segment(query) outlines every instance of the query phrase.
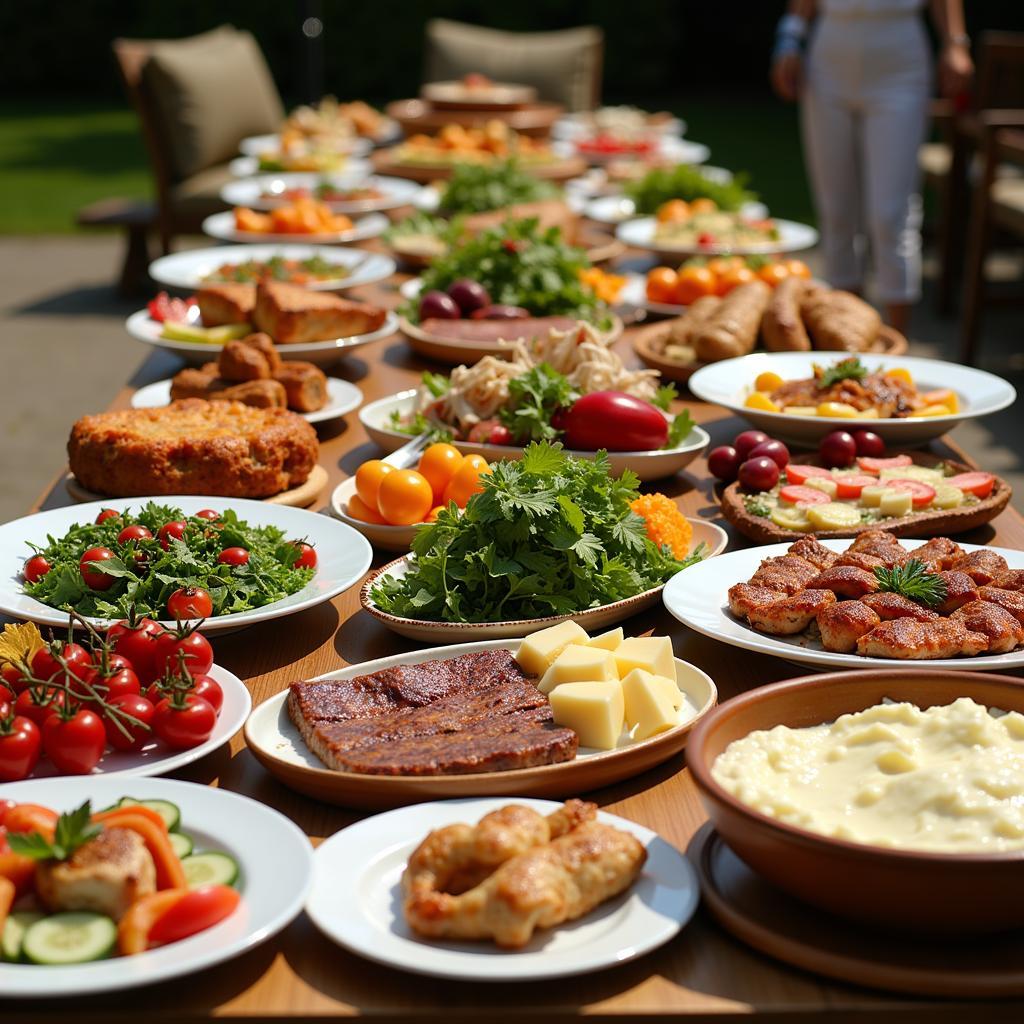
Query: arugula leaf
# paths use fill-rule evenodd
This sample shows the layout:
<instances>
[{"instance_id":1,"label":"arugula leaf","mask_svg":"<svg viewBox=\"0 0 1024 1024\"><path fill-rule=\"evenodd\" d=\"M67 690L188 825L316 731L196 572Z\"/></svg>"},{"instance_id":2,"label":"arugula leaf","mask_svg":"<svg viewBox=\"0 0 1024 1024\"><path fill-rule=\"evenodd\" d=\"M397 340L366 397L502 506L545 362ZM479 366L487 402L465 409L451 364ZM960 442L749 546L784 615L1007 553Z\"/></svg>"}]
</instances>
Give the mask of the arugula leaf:
<instances>
[{"instance_id":1,"label":"arugula leaf","mask_svg":"<svg viewBox=\"0 0 1024 1024\"><path fill-rule=\"evenodd\" d=\"M28 833L9 833L7 838L11 851L36 860L47 860L52 859L62 861L69 859L76 850L97 836L102 830L102 826L92 822L91 802L87 800L74 811L60 815L57 821L53 842L49 841L38 832Z\"/></svg>"},{"instance_id":2,"label":"arugula leaf","mask_svg":"<svg viewBox=\"0 0 1024 1024\"><path fill-rule=\"evenodd\" d=\"M689 410L685 410L674 417L669 427L668 438L664 448L671 449L680 447L693 430L695 424Z\"/></svg>"}]
</instances>

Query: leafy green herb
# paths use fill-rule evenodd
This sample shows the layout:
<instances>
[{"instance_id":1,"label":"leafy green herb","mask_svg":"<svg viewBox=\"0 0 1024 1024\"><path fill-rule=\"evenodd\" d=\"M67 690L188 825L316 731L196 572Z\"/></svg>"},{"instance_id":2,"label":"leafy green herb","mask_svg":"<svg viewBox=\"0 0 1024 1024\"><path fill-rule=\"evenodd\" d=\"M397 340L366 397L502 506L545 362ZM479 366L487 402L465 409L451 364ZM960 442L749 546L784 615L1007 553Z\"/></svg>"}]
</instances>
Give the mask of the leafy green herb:
<instances>
[{"instance_id":1,"label":"leafy green herb","mask_svg":"<svg viewBox=\"0 0 1024 1024\"><path fill-rule=\"evenodd\" d=\"M625 185L625 194L633 200L639 214L654 214L663 203L675 198L683 199L688 202L698 198L710 198L723 211L737 211L746 203L756 200L757 194L745 188L749 176L743 173L736 174L729 182L714 180L697 167L690 165L678 165L674 167L652 169L639 181Z\"/></svg>"},{"instance_id":2,"label":"leafy green herb","mask_svg":"<svg viewBox=\"0 0 1024 1024\"><path fill-rule=\"evenodd\" d=\"M464 163L456 164L440 199L440 209L451 213L468 214L492 211L516 204L537 201L557 197L559 193L554 186L522 171L514 159L494 164L482 164Z\"/></svg>"},{"instance_id":3,"label":"leafy green herb","mask_svg":"<svg viewBox=\"0 0 1024 1024\"><path fill-rule=\"evenodd\" d=\"M579 396L573 389L567 378L544 362L509 382L509 402L499 412L500 420L509 430L517 444L525 444L530 441L552 440L558 437L561 432L550 423L557 409L570 406Z\"/></svg>"},{"instance_id":4,"label":"leafy green herb","mask_svg":"<svg viewBox=\"0 0 1024 1024\"><path fill-rule=\"evenodd\" d=\"M451 220L419 211L394 224L383 233L382 238L390 244L405 237L416 236L427 236L436 238L447 246L457 243L462 231L462 222L459 217Z\"/></svg>"},{"instance_id":5,"label":"leafy green herb","mask_svg":"<svg viewBox=\"0 0 1024 1024\"><path fill-rule=\"evenodd\" d=\"M450 442L454 436L453 431L442 426L429 419L421 412L417 412L410 418L406 418L400 410L394 410L389 416L389 425L392 430L412 436L417 436L426 433L431 443L438 442Z\"/></svg>"},{"instance_id":6,"label":"leafy green herb","mask_svg":"<svg viewBox=\"0 0 1024 1024\"><path fill-rule=\"evenodd\" d=\"M677 398L679 393L674 384L670 383L658 388L654 397L651 401L657 407L667 412L670 408L671 402Z\"/></svg>"},{"instance_id":7,"label":"leafy green herb","mask_svg":"<svg viewBox=\"0 0 1024 1024\"><path fill-rule=\"evenodd\" d=\"M434 398L440 398L446 395L450 388L450 381L447 376L429 371L424 371L421 377L422 384L430 393Z\"/></svg>"},{"instance_id":8,"label":"leafy green herb","mask_svg":"<svg viewBox=\"0 0 1024 1024\"><path fill-rule=\"evenodd\" d=\"M631 471L612 479L606 452L598 452L593 460L569 458L559 445L542 442L528 446L521 461L494 462L493 472L482 478L483 491L473 496L461 514L451 507L440 512L436 523L419 529L412 544L413 557L405 577L386 576L371 590L372 601L385 612L418 619L457 622L490 622L577 612L627 598L663 584L670 576L703 557L696 551L680 562L654 545L647 535L644 520L628 507L638 496L638 478Z\"/></svg>"},{"instance_id":9,"label":"leafy green herb","mask_svg":"<svg viewBox=\"0 0 1024 1024\"><path fill-rule=\"evenodd\" d=\"M670 424L668 438L663 448L672 449L680 447L693 430L695 425L689 410L685 410L675 416Z\"/></svg>"},{"instance_id":10,"label":"leafy green herb","mask_svg":"<svg viewBox=\"0 0 1024 1024\"><path fill-rule=\"evenodd\" d=\"M879 591L896 593L930 607L941 604L947 596L947 587L945 581L939 576L930 572L921 560L912 558L902 565L896 565L891 568L875 567L874 571Z\"/></svg>"},{"instance_id":11,"label":"leafy green herb","mask_svg":"<svg viewBox=\"0 0 1024 1024\"><path fill-rule=\"evenodd\" d=\"M840 361L834 365L823 370L817 381L818 390L825 390L842 380L851 379L860 380L867 376L868 370L860 361L859 357L854 356Z\"/></svg>"},{"instance_id":12,"label":"leafy green herb","mask_svg":"<svg viewBox=\"0 0 1024 1024\"><path fill-rule=\"evenodd\" d=\"M746 511L752 515L767 518L771 516L771 509L769 505L757 496L753 495L745 495L743 499Z\"/></svg>"},{"instance_id":13,"label":"leafy green herb","mask_svg":"<svg viewBox=\"0 0 1024 1024\"><path fill-rule=\"evenodd\" d=\"M10 833L7 837L11 850L15 853L37 860L47 860L51 859L62 861L69 859L76 850L97 836L102 830L102 826L91 821L91 804L88 800L74 811L60 815L57 821L54 838L52 842L37 832L27 833Z\"/></svg>"}]
</instances>

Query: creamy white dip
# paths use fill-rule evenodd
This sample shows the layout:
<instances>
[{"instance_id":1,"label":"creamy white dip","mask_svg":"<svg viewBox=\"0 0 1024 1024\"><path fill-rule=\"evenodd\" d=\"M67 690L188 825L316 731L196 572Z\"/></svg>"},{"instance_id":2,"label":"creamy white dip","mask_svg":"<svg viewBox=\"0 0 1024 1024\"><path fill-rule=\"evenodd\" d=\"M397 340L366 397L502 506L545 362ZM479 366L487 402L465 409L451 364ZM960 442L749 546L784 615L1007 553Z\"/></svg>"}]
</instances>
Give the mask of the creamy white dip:
<instances>
[{"instance_id":1,"label":"creamy white dip","mask_svg":"<svg viewBox=\"0 0 1024 1024\"><path fill-rule=\"evenodd\" d=\"M716 781L740 801L775 819L821 834L872 845L949 852L994 852L1024 848L1024 714L992 712L967 697L923 711L910 703L884 703L837 719L834 723L795 729L783 726L757 731L731 743L715 761L711 771Z\"/></svg>"}]
</instances>

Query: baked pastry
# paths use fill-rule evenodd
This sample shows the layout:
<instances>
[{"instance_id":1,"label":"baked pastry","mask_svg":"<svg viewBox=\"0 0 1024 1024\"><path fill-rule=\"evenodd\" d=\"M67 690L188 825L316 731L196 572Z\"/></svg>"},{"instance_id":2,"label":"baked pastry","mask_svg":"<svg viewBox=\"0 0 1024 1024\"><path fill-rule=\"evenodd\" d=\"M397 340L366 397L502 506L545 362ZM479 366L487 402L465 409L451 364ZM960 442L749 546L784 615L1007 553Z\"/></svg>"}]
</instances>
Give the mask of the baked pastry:
<instances>
[{"instance_id":1,"label":"baked pastry","mask_svg":"<svg viewBox=\"0 0 1024 1024\"><path fill-rule=\"evenodd\" d=\"M97 493L113 496L192 494L261 498L274 495L304 483L317 463L319 447L314 428L299 415L284 409L257 409L238 402L210 402L199 399L186 399L161 408L131 409L82 417L73 426L68 444L70 469L82 486Z\"/></svg>"},{"instance_id":2,"label":"baked pastry","mask_svg":"<svg viewBox=\"0 0 1024 1024\"><path fill-rule=\"evenodd\" d=\"M790 276L781 281L774 290L762 318L761 331L765 348L769 351L809 351L811 347L810 339L801 317L801 303L809 287L807 280L794 276Z\"/></svg>"},{"instance_id":3,"label":"baked pastry","mask_svg":"<svg viewBox=\"0 0 1024 1024\"><path fill-rule=\"evenodd\" d=\"M207 327L250 322L256 299L256 291L254 285L237 283L207 284L197 290L196 297L203 325Z\"/></svg>"},{"instance_id":4,"label":"baked pastry","mask_svg":"<svg viewBox=\"0 0 1024 1024\"><path fill-rule=\"evenodd\" d=\"M868 350L876 339L881 328L881 319L877 311L869 304L852 293L840 290L815 290L806 295L801 304L801 312L804 323L817 349L859 352Z\"/></svg>"},{"instance_id":5,"label":"baked pastry","mask_svg":"<svg viewBox=\"0 0 1024 1024\"><path fill-rule=\"evenodd\" d=\"M314 412L324 407L327 401L327 378L321 369L313 364L302 361L284 361L276 372L274 382L282 386L285 392L287 407L301 413Z\"/></svg>"},{"instance_id":6,"label":"baked pastry","mask_svg":"<svg viewBox=\"0 0 1024 1024\"><path fill-rule=\"evenodd\" d=\"M272 281L258 284L252 321L259 330L268 333L278 344L292 344L334 339L369 333L381 327L386 319L385 311L378 307L345 299L331 293L310 291L298 286Z\"/></svg>"},{"instance_id":7,"label":"baked pastry","mask_svg":"<svg viewBox=\"0 0 1024 1024\"><path fill-rule=\"evenodd\" d=\"M715 308L702 326L691 338L698 359L707 362L717 361L747 354L752 351L756 343L763 314L771 294L769 287L761 281L752 281L731 290Z\"/></svg>"}]
</instances>

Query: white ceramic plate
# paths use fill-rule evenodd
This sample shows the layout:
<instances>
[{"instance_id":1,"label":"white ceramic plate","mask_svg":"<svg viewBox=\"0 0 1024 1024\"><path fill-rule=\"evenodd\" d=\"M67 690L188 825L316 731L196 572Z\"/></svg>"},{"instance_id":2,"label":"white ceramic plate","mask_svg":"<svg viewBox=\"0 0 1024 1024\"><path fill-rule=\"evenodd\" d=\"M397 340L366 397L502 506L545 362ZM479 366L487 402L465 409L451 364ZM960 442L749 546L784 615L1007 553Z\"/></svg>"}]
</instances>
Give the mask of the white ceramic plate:
<instances>
[{"instance_id":1,"label":"white ceramic plate","mask_svg":"<svg viewBox=\"0 0 1024 1024\"><path fill-rule=\"evenodd\" d=\"M595 122L589 113L569 113L558 119L552 127L552 137L556 139L574 139L591 135L595 132ZM686 121L673 117L649 122L644 130L658 134L682 137L686 130Z\"/></svg>"},{"instance_id":2,"label":"white ceramic plate","mask_svg":"<svg viewBox=\"0 0 1024 1024\"><path fill-rule=\"evenodd\" d=\"M669 477L686 467L707 447L711 437L700 427L695 425L685 443L678 448L664 450L631 452L608 452L612 475L619 475L627 469L633 470L643 482ZM404 415L414 410L417 391L413 389L401 392L368 404L360 410L359 417L371 440L390 453L409 441L409 436L390 427L391 414L396 411ZM522 457L523 448L459 441L453 441L454 446L466 454L481 454L488 462L498 459L517 459ZM568 454L582 458L593 458L594 452L569 451Z\"/></svg>"},{"instance_id":3,"label":"white ceramic plate","mask_svg":"<svg viewBox=\"0 0 1024 1024\"><path fill-rule=\"evenodd\" d=\"M378 281L391 276L397 268L394 260L382 254L327 246L287 244L218 246L187 250L162 257L150 264L149 273L154 280L166 286L191 292L206 284L205 279L226 263L236 264L252 260L264 261L277 257L292 260L305 260L316 257L344 269L337 277L314 282L304 286L311 290L341 290Z\"/></svg>"},{"instance_id":4,"label":"white ceramic plate","mask_svg":"<svg viewBox=\"0 0 1024 1024\"><path fill-rule=\"evenodd\" d=\"M322 366L331 364L346 354L348 350L374 342L395 333L399 325L399 318L392 312L388 312L381 328L368 334L324 341L283 345L279 350L289 358L308 361ZM152 346L174 352L192 363L204 363L216 358L222 346L210 343L180 341L162 338L163 325L151 318L146 308L131 315L126 322L126 330L136 340Z\"/></svg>"},{"instance_id":5,"label":"white ceramic plate","mask_svg":"<svg viewBox=\"0 0 1024 1024\"><path fill-rule=\"evenodd\" d=\"M316 423L338 418L361 406L364 396L360 389L349 382L337 378L327 377L327 404L322 408L312 413L300 413L309 423ZM171 380L163 380L148 385L134 392L131 399L132 408L162 407L170 403Z\"/></svg>"},{"instance_id":6,"label":"white ceramic plate","mask_svg":"<svg viewBox=\"0 0 1024 1024\"><path fill-rule=\"evenodd\" d=\"M240 231L235 226L235 215L231 210L208 216L202 223L202 229L205 234L220 240L245 244L287 243L340 244L376 237L388 228L390 221L383 213L371 213L355 220L350 230L312 234L270 233Z\"/></svg>"},{"instance_id":7,"label":"white ceramic plate","mask_svg":"<svg viewBox=\"0 0 1024 1024\"><path fill-rule=\"evenodd\" d=\"M616 225L636 217L636 209L633 200L624 195L600 196L588 201L583 208L584 215L592 220L611 225ZM769 215L768 208L761 202L746 203L742 208L743 215L752 219L763 219ZM702 171L713 180L726 182L732 178L732 174L720 168L703 167ZM725 177L709 173L721 171Z\"/></svg>"},{"instance_id":8,"label":"white ceramic plate","mask_svg":"<svg viewBox=\"0 0 1024 1024\"><path fill-rule=\"evenodd\" d=\"M149 500L181 509L184 514L193 515L204 508L233 509L240 519L254 525L279 527L290 538L307 541L317 549L318 567L313 579L297 593L261 608L208 618L202 632L212 634L284 617L323 603L350 588L365 574L372 560L372 547L359 533L330 516L255 500L207 496L159 496L155 497L111 498L43 511L0 525L0 611L13 617L59 628L68 626L68 614L28 597L22 590L21 569L31 550L26 542L45 544L48 535L58 538L76 524L93 522L101 509L137 510ZM106 620L90 619L97 628L106 625Z\"/></svg>"},{"instance_id":9,"label":"white ceramic plate","mask_svg":"<svg viewBox=\"0 0 1024 1024\"><path fill-rule=\"evenodd\" d=\"M258 156L239 156L230 161L228 166L231 174L237 178L249 178L262 173L279 173L268 171L261 171ZM373 173L373 168L368 160L356 157L350 156L344 158L341 166L321 173L343 174L354 177L366 177Z\"/></svg>"},{"instance_id":10,"label":"white ceramic plate","mask_svg":"<svg viewBox=\"0 0 1024 1024\"><path fill-rule=\"evenodd\" d=\"M243 138L239 144L239 150L244 156L258 157L262 154L273 154L280 151L281 137L277 132ZM331 151L358 156L364 156L372 150L372 144L370 140L355 135L346 139L335 139L325 146L316 141L311 140L311 144L316 150L329 148Z\"/></svg>"},{"instance_id":11,"label":"white ceramic plate","mask_svg":"<svg viewBox=\"0 0 1024 1024\"><path fill-rule=\"evenodd\" d=\"M593 165L600 166L615 161L626 161L637 160L641 162L682 164L693 165L703 164L710 156L711 151L707 145L666 135L656 137L657 150L640 155L627 152L603 153L580 150L579 141L555 141L552 145L552 151L563 158L580 157Z\"/></svg>"},{"instance_id":12,"label":"white ceramic plate","mask_svg":"<svg viewBox=\"0 0 1024 1024\"><path fill-rule=\"evenodd\" d=\"M382 193L381 198L327 201L326 205L335 213L354 214L388 210L415 203L419 193L424 189L419 185L406 179L378 176L362 179L346 174L281 173L231 181L222 188L221 197L229 206L240 206L258 210L270 210L289 202L280 194L292 189L305 188L312 192L320 185L326 182L339 189L373 187Z\"/></svg>"},{"instance_id":13,"label":"white ceramic plate","mask_svg":"<svg viewBox=\"0 0 1024 1024\"><path fill-rule=\"evenodd\" d=\"M732 585L749 580L764 559L785 554L791 544L783 543L730 552L716 558L709 572L709 563L699 563L673 577L664 588L663 601L672 615L694 630L733 646L823 668L894 668L949 669L971 671L997 671L1024 666L1024 650L997 655L930 660L906 660L867 657L824 651L818 640L811 640L805 636L777 637L758 632L734 616L729 609L727 594ZM1024 552L964 543L960 545L967 552L985 548L1002 555L1011 568L1024 568ZM820 542L835 551L845 551L853 541L848 539L826 540ZM902 547L911 550L927 542L923 540L900 539Z\"/></svg>"},{"instance_id":14,"label":"white ceramic plate","mask_svg":"<svg viewBox=\"0 0 1024 1024\"><path fill-rule=\"evenodd\" d=\"M784 381L812 377L814 364L829 366L845 357L845 352L813 352L759 353L709 364L692 375L687 383L692 394L708 402L723 406L774 437L794 444L815 445L825 435L836 429L848 430L855 426L867 427L892 445L918 445L939 437L963 421L995 413L1013 404L1016 398L1015 389L1005 380L987 372L935 359L905 356L862 355L862 361L869 371L901 367L908 370L920 391L951 387L959 395L960 411L949 416L894 419L803 417L751 409L744 405L758 375L766 371L776 372Z\"/></svg>"},{"instance_id":15,"label":"white ceramic plate","mask_svg":"<svg viewBox=\"0 0 1024 1024\"><path fill-rule=\"evenodd\" d=\"M416 937L405 923L401 908L400 878L410 853L431 830L458 822L476 823L483 815L509 803L508 798L488 798L420 804L391 811L364 820L332 836L314 853L314 880L306 910L318 928L339 945L366 958L407 972L468 981L527 981L589 973L633 960L671 940L691 918L699 901L699 888L693 868L675 848L651 831L625 819L599 811L598 820L634 835L647 848L648 858L642 874L631 889L574 922L538 933L522 951L503 951L491 943L432 941ZM523 799L515 801L547 815L562 805L552 801Z\"/></svg>"},{"instance_id":16,"label":"white ceramic plate","mask_svg":"<svg viewBox=\"0 0 1024 1024\"><path fill-rule=\"evenodd\" d=\"M619 240L632 247L650 251L670 258L691 255L709 256L719 254L754 255L793 252L813 247L818 241L818 233L812 226L776 218L775 223L781 236L776 240L731 247L726 245L707 246L687 245L672 245L655 238L656 221L654 217L643 217L621 223L616 233Z\"/></svg>"},{"instance_id":17,"label":"white ceramic plate","mask_svg":"<svg viewBox=\"0 0 1024 1024\"><path fill-rule=\"evenodd\" d=\"M235 858L240 868L242 903L235 912L219 924L195 936L142 954L62 967L0 963L0 991L5 997L50 998L129 989L181 976L189 978L201 970L237 956L276 935L300 914L310 888L313 870L311 845L303 833L286 817L254 800L220 789L171 780L80 777L5 783L3 797L17 801L39 803L61 811L71 811L90 798L95 808L106 807L125 795L140 799L161 799L175 803L181 809L183 829L196 840L196 849L223 850Z\"/></svg>"}]
</instances>

